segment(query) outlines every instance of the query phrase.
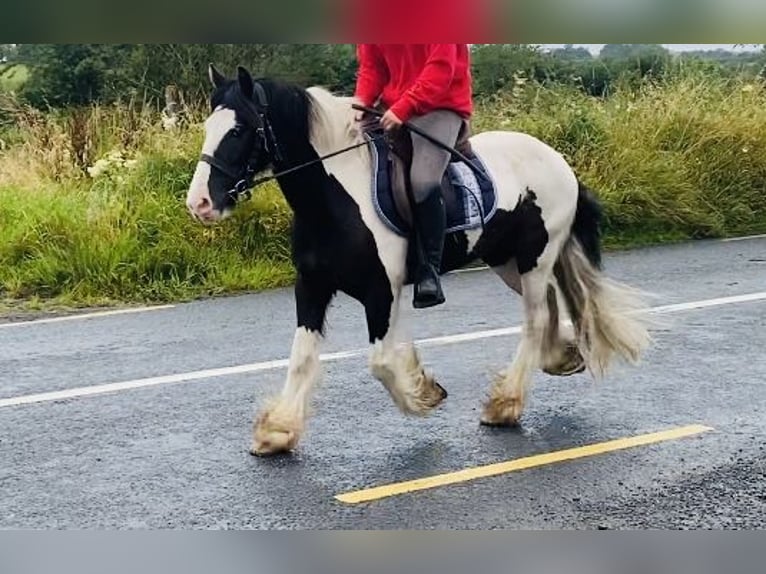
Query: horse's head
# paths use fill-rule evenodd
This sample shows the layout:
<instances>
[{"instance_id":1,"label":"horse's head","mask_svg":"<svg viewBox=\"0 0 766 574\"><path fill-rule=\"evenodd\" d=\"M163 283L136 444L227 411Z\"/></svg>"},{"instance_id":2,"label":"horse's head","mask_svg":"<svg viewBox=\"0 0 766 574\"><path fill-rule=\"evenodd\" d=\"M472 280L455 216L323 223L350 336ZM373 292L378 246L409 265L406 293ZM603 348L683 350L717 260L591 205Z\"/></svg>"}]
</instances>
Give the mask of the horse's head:
<instances>
[{"instance_id":1,"label":"horse's head","mask_svg":"<svg viewBox=\"0 0 766 574\"><path fill-rule=\"evenodd\" d=\"M187 194L187 206L192 215L204 224L211 224L228 216L236 205L237 200L244 192L253 175L266 169L273 160L269 151L264 123L266 101L263 88L254 83L249 71L239 66L237 79L227 79L210 64L209 77L214 88L210 100L211 115L205 121L205 137L200 158Z\"/></svg>"}]
</instances>

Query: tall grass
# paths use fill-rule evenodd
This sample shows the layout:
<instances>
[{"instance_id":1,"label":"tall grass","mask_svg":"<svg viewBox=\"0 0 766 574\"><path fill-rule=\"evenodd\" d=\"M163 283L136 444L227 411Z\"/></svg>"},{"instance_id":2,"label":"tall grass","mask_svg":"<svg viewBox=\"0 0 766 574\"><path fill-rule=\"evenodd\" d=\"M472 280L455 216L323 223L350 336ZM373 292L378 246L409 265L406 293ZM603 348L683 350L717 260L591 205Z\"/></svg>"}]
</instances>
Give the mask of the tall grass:
<instances>
[{"instance_id":1,"label":"tall grass","mask_svg":"<svg viewBox=\"0 0 766 574\"><path fill-rule=\"evenodd\" d=\"M7 98L0 103L0 120L7 119L0 131L0 299L74 304L174 300L284 285L293 278L289 254L290 214L277 188L265 187L226 224L208 230L191 221L184 209L184 198L201 144L203 111L190 110L190 123L179 131L167 132L161 129L158 110L134 103L62 113L40 113ZM766 95L763 85L706 76L696 72L659 83L644 82L638 90L625 86L608 99L594 99L566 87L544 88L519 76L512 90L478 101L473 130L510 129L532 133L562 152L587 184L596 190L606 209L606 244L624 246L669 239L711 237L766 231Z\"/></svg>"},{"instance_id":2,"label":"tall grass","mask_svg":"<svg viewBox=\"0 0 766 574\"><path fill-rule=\"evenodd\" d=\"M184 207L185 195L201 145L201 132L196 126L180 132L164 132L154 120L159 116L125 106L112 108L95 107L73 115L40 114L27 108L16 109L17 125L7 132L14 141L0 156L0 298L43 300L87 305L129 301L165 301L283 285L294 276L289 263L289 212L276 186L265 187L224 226L206 229L191 221Z\"/></svg>"},{"instance_id":3,"label":"tall grass","mask_svg":"<svg viewBox=\"0 0 766 574\"><path fill-rule=\"evenodd\" d=\"M496 126L527 132L539 137L563 153L583 180L597 191L606 211L606 241L611 244L630 244L667 239L718 237L735 234L766 231L766 91L763 84L745 80L716 78L694 73L659 82L645 81L638 90L621 87L607 100L590 98L574 89L548 89L521 81L513 91L484 101L476 130L491 129Z\"/></svg>"}]
</instances>

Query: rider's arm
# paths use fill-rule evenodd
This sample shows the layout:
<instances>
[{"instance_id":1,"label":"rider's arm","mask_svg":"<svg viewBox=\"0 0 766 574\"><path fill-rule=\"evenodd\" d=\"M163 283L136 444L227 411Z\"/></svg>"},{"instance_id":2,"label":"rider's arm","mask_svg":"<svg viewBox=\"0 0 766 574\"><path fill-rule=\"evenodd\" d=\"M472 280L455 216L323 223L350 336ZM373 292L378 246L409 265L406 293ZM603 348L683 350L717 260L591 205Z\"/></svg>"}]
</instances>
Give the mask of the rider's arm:
<instances>
[{"instance_id":1,"label":"rider's arm","mask_svg":"<svg viewBox=\"0 0 766 574\"><path fill-rule=\"evenodd\" d=\"M414 115L421 115L433 109L433 102L449 88L454 76L458 53L457 44L435 44L430 46L430 54L423 69L414 85L404 93L401 98L390 108L401 121L407 121Z\"/></svg>"},{"instance_id":2,"label":"rider's arm","mask_svg":"<svg viewBox=\"0 0 766 574\"><path fill-rule=\"evenodd\" d=\"M363 105L370 107L374 105L380 95L389 77L387 68L384 60L377 46L369 44L360 44L357 48L357 57L359 64L355 95Z\"/></svg>"}]
</instances>

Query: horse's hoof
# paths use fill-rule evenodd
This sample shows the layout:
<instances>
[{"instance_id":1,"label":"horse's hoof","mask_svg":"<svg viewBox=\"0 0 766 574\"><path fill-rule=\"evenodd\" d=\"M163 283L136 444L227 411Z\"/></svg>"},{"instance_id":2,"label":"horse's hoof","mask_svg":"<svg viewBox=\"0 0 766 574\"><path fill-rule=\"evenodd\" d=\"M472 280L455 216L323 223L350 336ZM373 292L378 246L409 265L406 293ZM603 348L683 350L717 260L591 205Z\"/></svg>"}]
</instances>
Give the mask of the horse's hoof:
<instances>
[{"instance_id":1,"label":"horse's hoof","mask_svg":"<svg viewBox=\"0 0 766 574\"><path fill-rule=\"evenodd\" d=\"M258 457L287 453L293 450L297 443L297 435L291 431L270 431L254 438L252 445L250 449L250 454Z\"/></svg>"},{"instance_id":2,"label":"horse's hoof","mask_svg":"<svg viewBox=\"0 0 766 574\"><path fill-rule=\"evenodd\" d=\"M485 405L480 421L481 425L492 427L517 427L523 410L523 404L521 400L511 397L492 397Z\"/></svg>"},{"instance_id":3,"label":"horse's hoof","mask_svg":"<svg viewBox=\"0 0 766 574\"><path fill-rule=\"evenodd\" d=\"M513 428L518 428L521 426L519 421L503 421L495 422L490 420L486 420L483 415L480 420L480 425L485 427L492 428L504 429Z\"/></svg>"},{"instance_id":4,"label":"horse's hoof","mask_svg":"<svg viewBox=\"0 0 766 574\"><path fill-rule=\"evenodd\" d=\"M564 359L560 364L553 366L547 366L542 369L544 373L553 376L565 377L583 372L586 368L585 362L577 347L573 345L568 345L566 349L566 354Z\"/></svg>"},{"instance_id":5,"label":"horse's hoof","mask_svg":"<svg viewBox=\"0 0 766 574\"><path fill-rule=\"evenodd\" d=\"M447 398L448 394L445 388L442 386L432 378L428 381L431 382L429 391L423 395L423 400L426 410L429 411L437 407Z\"/></svg>"},{"instance_id":6,"label":"horse's hoof","mask_svg":"<svg viewBox=\"0 0 766 574\"><path fill-rule=\"evenodd\" d=\"M264 456L289 452L293 450L297 444L300 437L299 427L287 416L277 408L267 410L256 419L253 430L253 439L250 453L256 456Z\"/></svg>"},{"instance_id":7,"label":"horse's hoof","mask_svg":"<svg viewBox=\"0 0 766 574\"><path fill-rule=\"evenodd\" d=\"M574 365L569 364L561 366L543 368L543 372L552 376L565 377L581 373L587 368L584 361Z\"/></svg>"}]
</instances>

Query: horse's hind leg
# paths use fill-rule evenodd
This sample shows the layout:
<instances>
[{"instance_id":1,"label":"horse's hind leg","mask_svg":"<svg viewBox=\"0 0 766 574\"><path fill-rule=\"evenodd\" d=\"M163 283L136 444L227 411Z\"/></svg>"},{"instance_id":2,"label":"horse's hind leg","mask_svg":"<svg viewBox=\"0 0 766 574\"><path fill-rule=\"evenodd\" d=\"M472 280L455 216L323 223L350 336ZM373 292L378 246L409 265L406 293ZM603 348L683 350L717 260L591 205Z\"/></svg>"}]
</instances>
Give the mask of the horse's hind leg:
<instances>
[{"instance_id":1,"label":"horse's hind leg","mask_svg":"<svg viewBox=\"0 0 766 574\"><path fill-rule=\"evenodd\" d=\"M576 338L572 324L562 324L559 314L559 308L557 290L553 283L549 283L546 296L549 313L549 317L544 340L542 369L547 374L555 376L568 376L582 372L586 369L584 360L578 349Z\"/></svg>"},{"instance_id":2,"label":"horse's hind leg","mask_svg":"<svg viewBox=\"0 0 766 574\"><path fill-rule=\"evenodd\" d=\"M581 372L585 369L584 361L577 348L574 332L571 326L562 326L560 322L557 291L552 280L548 285L546 293L546 300L549 312L543 343L542 355L542 368L547 374L557 376L565 376ZM491 268L511 289L523 297L522 281L516 260L512 259L508 263Z\"/></svg>"},{"instance_id":3,"label":"horse's hind leg","mask_svg":"<svg viewBox=\"0 0 766 574\"><path fill-rule=\"evenodd\" d=\"M392 297L391 290L386 287L372 292L365 302L365 307L371 346L370 369L374 377L381 382L399 409L404 413L410 415L424 415L428 413L446 398L447 393L434 379L432 375L425 372L412 341L397 341L397 328L399 321L399 312L401 288L396 289L396 294Z\"/></svg>"},{"instance_id":4,"label":"horse's hind leg","mask_svg":"<svg viewBox=\"0 0 766 574\"><path fill-rule=\"evenodd\" d=\"M523 411L528 382L534 370L538 368L542 362L546 331L550 313L547 301L547 289L553 266L549 263L538 267L521 276L522 293L525 315L525 322L522 333L522 337L513 360L508 370L499 376L492 387L490 397L485 406L481 421L488 425L507 426L516 425Z\"/></svg>"},{"instance_id":5,"label":"horse's hind leg","mask_svg":"<svg viewBox=\"0 0 766 574\"><path fill-rule=\"evenodd\" d=\"M250 452L257 455L273 454L292 450L296 445L303 431L312 390L320 374L319 348L326 311L333 294L332 290L319 283L310 281L300 275L297 279L295 290L298 324L294 337L289 362L286 382L280 395L271 401L255 419L253 426L253 440Z\"/></svg>"}]
</instances>

